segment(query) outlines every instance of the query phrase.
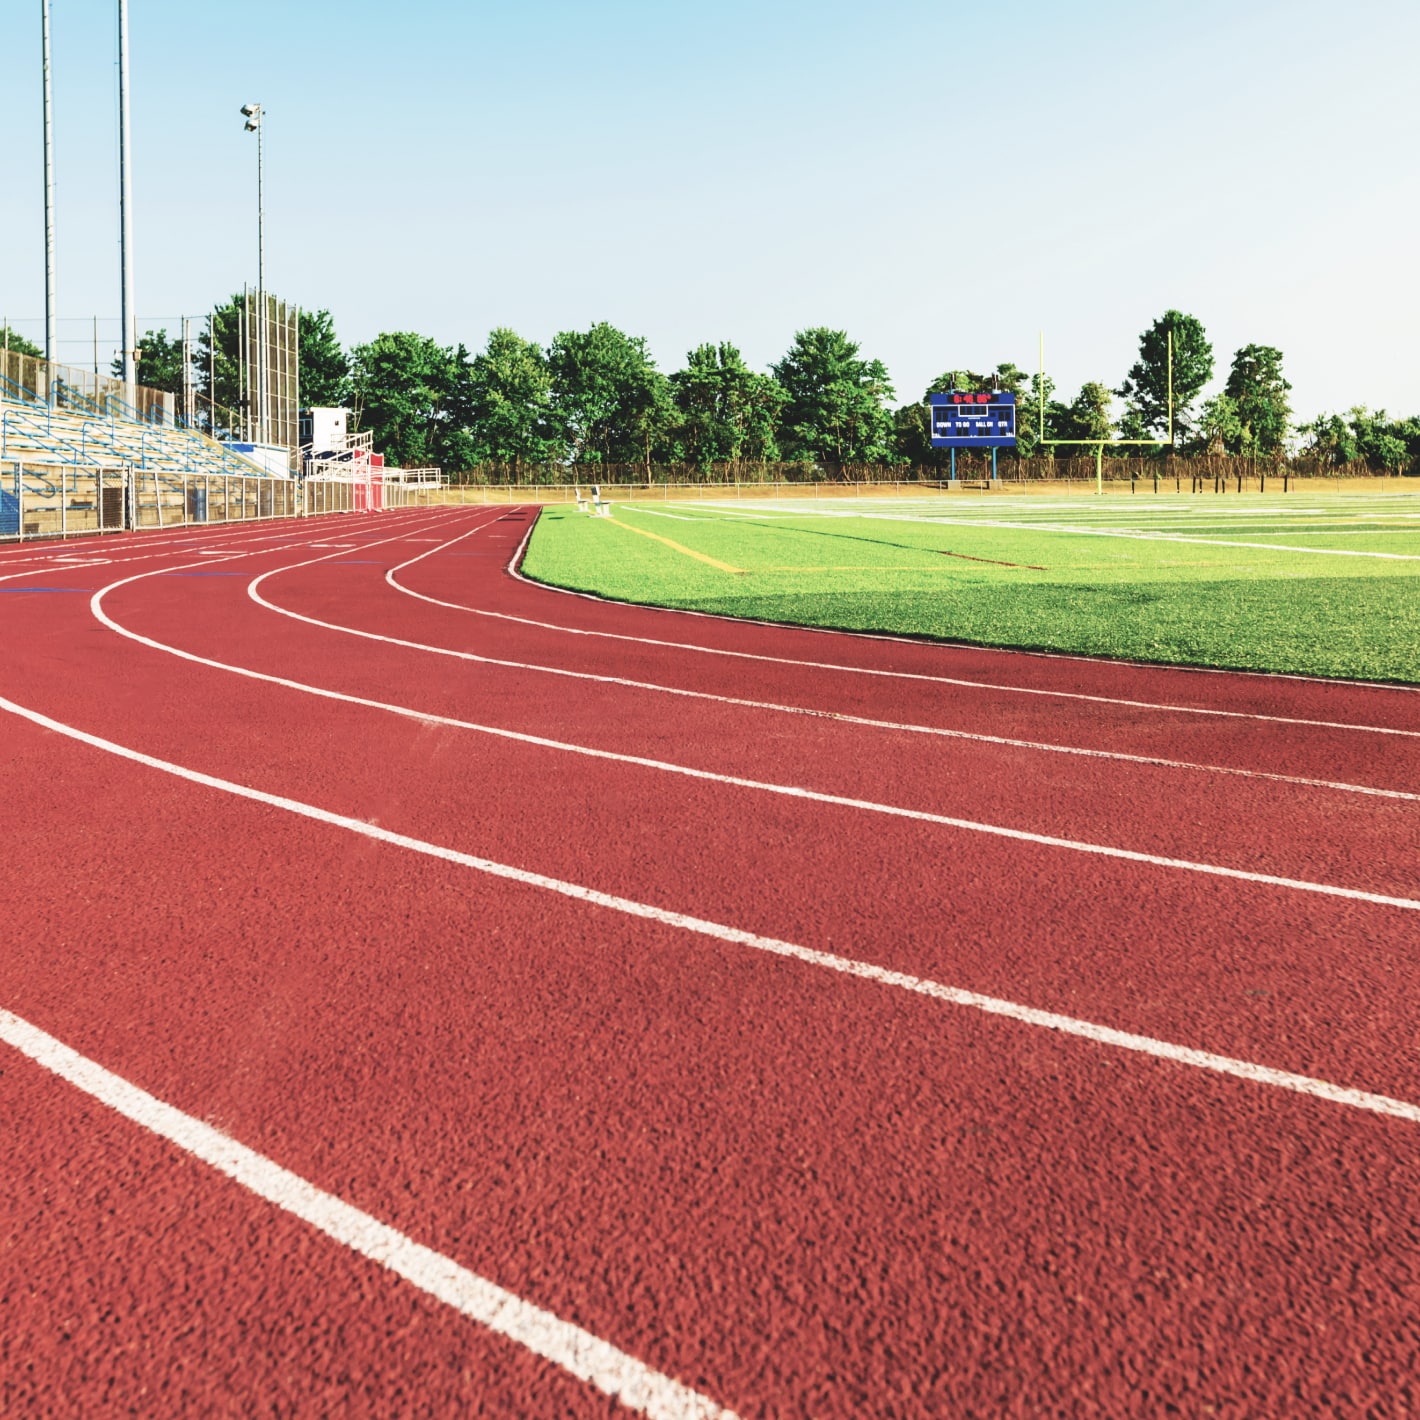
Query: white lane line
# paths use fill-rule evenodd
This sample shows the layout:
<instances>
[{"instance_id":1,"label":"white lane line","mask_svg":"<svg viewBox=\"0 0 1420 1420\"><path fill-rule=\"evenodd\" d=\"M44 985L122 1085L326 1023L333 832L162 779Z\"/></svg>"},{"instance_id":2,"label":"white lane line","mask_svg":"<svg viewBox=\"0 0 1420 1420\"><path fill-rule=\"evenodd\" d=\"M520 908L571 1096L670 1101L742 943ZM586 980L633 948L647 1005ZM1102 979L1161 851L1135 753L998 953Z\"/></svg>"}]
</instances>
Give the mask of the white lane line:
<instances>
[{"instance_id":1,"label":"white lane line","mask_svg":"<svg viewBox=\"0 0 1420 1420\"><path fill-rule=\"evenodd\" d=\"M764 627L840 640L857 640L917 647L929 645L1015 660L1026 659L1063 661L1173 673L1185 676L1223 676L1268 681L1286 681L1333 687L1346 687L1420 694L1420 685L1287 673L1156 662L946 640L927 642L917 638L881 633L763 620L757 618L629 601L534 580L522 572L516 562L533 531L532 527L507 569L514 578L541 592L586 600L596 604L629 607L638 611L668 616L700 618L714 622ZM528 624L571 634L631 640L691 651L817 667L822 663L756 655L691 644L632 637L538 621L445 602L434 603L454 609ZM912 678L911 673L872 670L861 667L831 665L824 668L889 677ZM751 517L755 514L727 507L742 517ZM1020 687L990 687L986 688L1022 690ZM701 506L711 508L720 506L712 503ZM967 685L985 684L966 680ZM1188 707L1168 707L1186 711Z\"/></svg>"},{"instance_id":2,"label":"white lane line","mask_svg":"<svg viewBox=\"0 0 1420 1420\"><path fill-rule=\"evenodd\" d=\"M1228 718L1419 738L1420 731L1169 703L1149 702L1126 698L1004 684L935 674L895 671L732 650L633 635L575 628L444 601L391 583L411 596L448 609L574 635L610 639L716 656L881 678L932 683L985 691L1106 704L1178 714ZM783 629L822 631L827 629L796 626L625 602L533 581L515 565L532 533L531 527L507 569L514 577L532 587L597 602L713 619ZM1318 684L1418 691L1420 687L1283 675L1125 662L1140 668L1298 680ZM1098 658L1059 656L1036 652L1014 653L1007 648L973 647L969 650L998 650L1040 658L1077 660L1100 664ZM831 634L922 646L920 641L858 633L827 631Z\"/></svg>"},{"instance_id":3,"label":"white lane line","mask_svg":"<svg viewBox=\"0 0 1420 1420\"><path fill-rule=\"evenodd\" d=\"M181 547L179 538L171 537L161 543L145 541L137 545L155 549L125 556L105 557L80 556L68 554L48 556L27 570L0 575L0 583L41 575L50 570L76 570L86 566L113 565L152 561L160 558L183 555L191 549ZM246 546L293 536L295 530L287 525L279 530L264 522L259 530L234 527L226 546ZM1 565L16 566L14 559Z\"/></svg>"},{"instance_id":4,"label":"white lane line","mask_svg":"<svg viewBox=\"0 0 1420 1420\"><path fill-rule=\"evenodd\" d=\"M0 1040L87 1095L345 1247L392 1272L425 1293L611 1396L629 1409L659 1420L735 1420L731 1412L582 1328L568 1322L461 1266L450 1258L422 1244L108 1070L22 1018L0 1008Z\"/></svg>"},{"instance_id":5,"label":"white lane line","mask_svg":"<svg viewBox=\"0 0 1420 1420\"><path fill-rule=\"evenodd\" d=\"M1420 900L1176 858L1044 834L789 785L751 779L651 758L606 750L456 718L340 692L204 657L146 637L118 623L105 612L102 599L110 592L153 575L145 572L111 584L92 595L90 607L94 617L111 630L137 643L198 665L331 700L354 704L430 724L438 724L547 749L674 774L683 777L839 807L910 820L1042 846L1292 890L1338 897L1406 910L1420 910ZM267 606L251 589L265 577L328 560L319 558L263 573L247 589L256 601ZM371 633L373 639L405 644ZM285 613L300 621L311 620L294 613ZM703 696L699 698L725 700L729 698Z\"/></svg>"},{"instance_id":6,"label":"white lane line","mask_svg":"<svg viewBox=\"0 0 1420 1420\"><path fill-rule=\"evenodd\" d=\"M958 1006L1186 1066L1413 1123L1420 1123L1420 1105L1251 1062L1168 1042L990 996L621 897L421 840L309 804L269 793L166 761L102 738L0 697L0 709L78 742L175 777L425 856L634 918L649 921Z\"/></svg>"},{"instance_id":7,"label":"white lane line","mask_svg":"<svg viewBox=\"0 0 1420 1420\"><path fill-rule=\"evenodd\" d=\"M935 726L883 720L840 712L768 702L641 682L629 682L639 688L769 712L828 719L869 728L989 744L1018 749L1137 764L1175 770L1261 780L1304 787L1406 801L1420 801L1418 793L1271 772L1057 744ZM473 529L388 570L384 579L391 587L412 597L445 608L571 634L632 641L645 640L616 633L597 632L557 626L507 614L446 602L412 591L397 580L397 573L463 541L478 529ZM585 674L530 664L497 661L493 664L571 675ZM514 566L531 534L531 528L515 551L508 570L524 581ZM675 648L677 643L655 641L650 644ZM348 628L338 628L353 634L380 637ZM681 649L707 649L712 654L723 654L709 649L687 646ZM273 569L271 576L288 569ZM448 653L473 657L473 653ZM264 606L274 605L258 597ZM440 648L422 647L437 653ZM753 655L750 659L770 659Z\"/></svg>"},{"instance_id":8,"label":"white lane line","mask_svg":"<svg viewBox=\"0 0 1420 1420\"><path fill-rule=\"evenodd\" d=\"M568 628L443 601L391 581L391 585L414 598L449 609L566 632L751 660L882 677L914 680L988 690L1086 701L1171 712L1289 724L1420 739L1420 731L1206 708L1154 703L1080 693L1008 686L925 674L885 671L694 646L627 635ZM484 656L382 635L309 617L280 607L254 591L259 582L283 569L276 569L253 582L248 590L256 602L277 613L346 634L467 661L596 682L771 711L822 717L876 728L963 738L964 732L900 722L881 721L846 713L724 696L656 683ZM1001 739L1001 743L1116 758L1115 752L1096 751ZM516 561L532 529L513 554ZM1323 781L1315 781L1316 787L1340 787ZM456 537L444 546L451 546L461 539ZM1248 775L1254 771L1228 771ZM1178 761L1179 767L1195 767Z\"/></svg>"},{"instance_id":9,"label":"white lane line","mask_svg":"<svg viewBox=\"0 0 1420 1420\"><path fill-rule=\"evenodd\" d=\"M803 633L841 641L863 641L997 656L1006 660L1048 660L1192 676L1223 676L1240 679L1298 682L1331 687L1343 687L1420 694L1420 685L1318 676L1308 674L1235 669L1166 662L1154 662L949 640L926 641L920 638L786 622L769 621L751 617L632 601L538 581L523 573L515 562L526 544L526 537L507 570L515 579L539 591L662 616L698 618L718 623L764 627L783 632ZM660 641L537 621L446 602L435 602L453 609L528 624L571 634L633 640L691 651L815 667L822 663L777 657L766 657L688 643ZM890 677L910 677L911 674L835 665L826 668ZM966 681L967 685L985 685L981 682Z\"/></svg>"}]
</instances>

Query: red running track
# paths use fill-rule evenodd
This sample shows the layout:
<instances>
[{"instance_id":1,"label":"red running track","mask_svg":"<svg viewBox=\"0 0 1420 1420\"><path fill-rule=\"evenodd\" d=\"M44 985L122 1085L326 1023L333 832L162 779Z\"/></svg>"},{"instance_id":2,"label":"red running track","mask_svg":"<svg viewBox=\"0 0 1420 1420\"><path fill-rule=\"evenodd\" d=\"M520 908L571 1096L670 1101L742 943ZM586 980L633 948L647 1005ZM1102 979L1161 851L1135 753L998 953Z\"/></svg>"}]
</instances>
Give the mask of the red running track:
<instances>
[{"instance_id":1,"label":"red running track","mask_svg":"<svg viewBox=\"0 0 1420 1420\"><path fill-rule=\"evenodd\" d=\"M603 604L510 577L530 509L412 512L0 552L9 949L0 964L0 1084L16 1142L5 1164L0 1406L33 1411L762 1415L1406 1413L1417 1406L1417 1217L1420 697L1410 690L1136 667L796 631Z\"/></svg>"}]
</instances>

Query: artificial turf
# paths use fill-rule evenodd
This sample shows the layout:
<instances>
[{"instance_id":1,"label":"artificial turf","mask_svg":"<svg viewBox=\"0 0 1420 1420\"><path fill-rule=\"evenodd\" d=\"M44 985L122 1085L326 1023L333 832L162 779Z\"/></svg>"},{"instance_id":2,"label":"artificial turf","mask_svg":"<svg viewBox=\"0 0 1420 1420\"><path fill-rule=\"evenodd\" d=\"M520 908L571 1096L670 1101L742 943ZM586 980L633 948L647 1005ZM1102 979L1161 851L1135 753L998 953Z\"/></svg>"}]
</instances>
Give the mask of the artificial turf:
<instances>
[{"instance_id":1,"label":"artificial turf","mask_svg":"<svg viewBox=\"0 0 1420 1420\"><path fill-rule=\"evenodd\" d=\"M538 580L629 601L802 624L1176 663L1406 682L1420 682L1420 499L1418 495L1161 499L1057 503L1008 496L952 494L923 499L667 503L619 502L608 520L559 506L544 510L525 558L524 573Z\"/></svg>"}]
</instances>

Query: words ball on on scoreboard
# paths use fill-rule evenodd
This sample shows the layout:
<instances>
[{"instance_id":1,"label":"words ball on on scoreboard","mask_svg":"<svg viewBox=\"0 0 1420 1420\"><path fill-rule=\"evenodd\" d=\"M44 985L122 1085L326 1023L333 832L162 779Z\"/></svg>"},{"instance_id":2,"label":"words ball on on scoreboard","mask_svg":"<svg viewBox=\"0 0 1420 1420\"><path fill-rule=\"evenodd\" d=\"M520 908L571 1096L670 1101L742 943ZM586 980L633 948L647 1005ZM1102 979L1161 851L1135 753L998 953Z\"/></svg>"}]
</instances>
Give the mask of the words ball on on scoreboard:
<instances>
[{"instance_id":1,"label":"words ball on on scoreboard","mask_svg":"<svg viewBox=\"0 0 1420 1420\"><path fill-rule=\"evenodd\" d=\"M1008 391L971 392L952 390L929 394L931 446L941 448L999 448L1016 446L1016 396Z\"/></svg>"}]
</instances>

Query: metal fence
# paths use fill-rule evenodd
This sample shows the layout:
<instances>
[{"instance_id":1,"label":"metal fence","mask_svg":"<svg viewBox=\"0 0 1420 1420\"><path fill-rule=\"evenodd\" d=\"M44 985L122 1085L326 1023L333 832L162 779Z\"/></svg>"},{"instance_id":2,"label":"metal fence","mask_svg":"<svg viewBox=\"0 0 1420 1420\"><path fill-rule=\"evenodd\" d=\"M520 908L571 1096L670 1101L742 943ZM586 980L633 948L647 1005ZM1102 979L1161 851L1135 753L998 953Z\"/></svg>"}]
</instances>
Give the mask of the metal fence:
<instances>
[{"instance_id":1,"label":"metal fence","mask_svg":"<svg viewBox=\"0 0 1420 1420\"><path fill-rule=\"evenodd\" d=\"M137 469L132 465L100 466L47 465L8 460L0 461L0 540L54 538L129 530L294 517L303 513L300 485L290 480L263 477L176 474Z\"/></svg>"},{"instance_id":2,"label":"metal fence","mask_svg":"<svg viewBox=\"0 0 1420 1420\"><path fill-rule=\"evenodd\" d=\"M691 463L572 464L489 461L447 478L454 485L561 486L570 479L612 487L699 484L709 485L892 484L920 483L934 486L950 479L951 461L945 456L927 464L892 463L726 462L702 466ZM1101 468L1105 481L1117 482L1159 481L1186 490L1192 485L1243 481L1254 488L1260 479L1280 487L1282 478L1374 478L1387 473L1362 464L1338 465L1311 455L1274 459L1222 454L1153 452L1126 455L1110 452L1107 445ZM1095 481L1097 459L1093 450L1077 455L1000 456L996 463L998 482L1015 483ZM989 478L992 464L989 452L961 451L956 460L957 480Z\"/></svg>"},{"instance_id":3,"label":"metal fence","mask_svg":"<svg viewBox=\"0 0 1420 1420\"><path fill-rule=\"evenodd\" d=\"M133 389L134 404L127 401L124 382L78 367L56 364L6 348L0 351L0 394L15 400L72 408L97 415L136 419L170 426L176 423L177 399L172 394L137 385Z\"/></svg>"},{"instance_id":4,"label":"metal fence","mask_svg":"<svg viewBox=\"0 0 1420 1420\"><path fill-rule=\"evenodd\" d=\"M572 503L593 484L421 484L363 478L292 480L275 477L174 474L143 469L132 464L104 467L42 464L0 458L0 541L317 515L373 513L400 508L511 505L518 502ZM601 483L602 491L619 499L752 499L788 494L817 498L950 493L973 485L970 479L879 479L849 482L798 479L713 482ZM1174 477L1153 478L1154 468L1120 467L1106 472L1106 491L1185 491L1199 493L1283 492L1298 487L1298 474L1288 468L1241 473L1179 460ZM1414 488L1396 480L1301 476L1303 488ZM1094 491L1093 462L1082 461L1078 478L1027 482L1044 491Z\"/></svg>"}]
</instances>

